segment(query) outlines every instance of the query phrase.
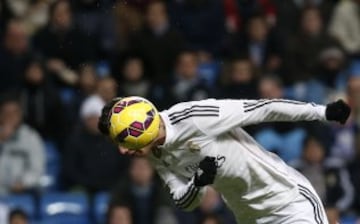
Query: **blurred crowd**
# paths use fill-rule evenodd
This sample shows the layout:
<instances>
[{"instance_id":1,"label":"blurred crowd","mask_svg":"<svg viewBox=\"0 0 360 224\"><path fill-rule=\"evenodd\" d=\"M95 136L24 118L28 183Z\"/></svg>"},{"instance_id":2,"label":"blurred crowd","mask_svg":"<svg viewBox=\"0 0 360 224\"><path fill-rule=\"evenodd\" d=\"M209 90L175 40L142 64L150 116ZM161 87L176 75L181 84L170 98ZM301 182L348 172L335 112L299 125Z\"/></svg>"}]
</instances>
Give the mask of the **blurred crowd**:
<instances>
[{"instance_id":1,"label":"blurred crowd","mask_svg":"<svg viewBox=\"0 0 360 224\"><path fill-rule=\"evenodd\" d=\"M355 220L360 214L360 137L358 129L360 122L360 0L110 0L0 0L0 197L17 194L31 194L38 200L48 192L85 192L91 200L98 192L108 192L110 199L104 224L174 224L178 223L199 224L231 224L236 222L218 193L210 188L200 207L190 214L177 210L147 160L143 158L130 158L120 155L117 150L97 129L98 116L104 104L116 96L139 95L152 100L159 109L164 109L177 102L210 98L235 98L239 99L286 98L323 104L339 98L346 100L354 110L346 126L318 122L268 123L245 128L266 149L272 151L301 172L311 181L325 205L332 224L338 219ZM24 224L41 218L31 216L22 210L16 209L9 211L10 224ZM7 205L0 202L0 222Z\"/></svg>"}]
</instances>

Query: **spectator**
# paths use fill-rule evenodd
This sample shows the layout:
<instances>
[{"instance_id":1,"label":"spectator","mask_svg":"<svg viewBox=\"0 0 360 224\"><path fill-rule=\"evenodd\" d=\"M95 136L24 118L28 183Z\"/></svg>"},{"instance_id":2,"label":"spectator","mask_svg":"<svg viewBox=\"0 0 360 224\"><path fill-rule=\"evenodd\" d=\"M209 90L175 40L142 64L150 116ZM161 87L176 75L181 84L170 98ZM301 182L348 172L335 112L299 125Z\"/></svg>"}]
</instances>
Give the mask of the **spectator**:
<instances>
[{"instance_id":1,"label":"spectator","mask_svg":"<svg viewBox=\"0 0 360 224\"><path fill-rule=\"evenodd\" d=\"M338 39L348 53L352 55L359 55L360 51L360 15L357 13L360 9L360 0L350 0L348 1L339 1L336 6L333 15L330 25L329 29L331 34Z\"/></svg>"},{"instance_id":2,"label":"spectator","mask_svg":"<svg viewBox=\"0 0 360 224\"><path fill-rule=\"evenodd\" d=\"M182 50L184 43L182 38L177 31L174 30L170 25L165 3L161 1L154 1L149 4L146 13L146 27L143 31L138 32L131 38L130 49L143 57L146 63L150 66L149 70L150 78L155 81L160 82L169 79L168 75L170 74L178 53Z\"/></svg>"},{"instance_id":3,"label":"spectator","mask_svg":"<svg viewBox=\"0 0 360 224\"><path fill-rule=\"evenodd\" d=\"M0 168L0 194L19 193L38 188L40 183L40 178L44 172L45 160L45 156L44 145L42 140L37 132L22 122L22 111L19 100L12 95L9 94L2 97L0 101L0 125L1 129L0 138L1 145Z\"/></svg>"},{"instance_id":4,"label":"spectator","mask_svg":"<svg viewBox=\"0 0 360 224\"><path fill-rule=\"evenodd\" d=\"M269 33L269 29L266 23L265 17L261 16L254 16L250 18L248 25L247 36L245 39L244 48L242 51L246 52L249 55L252 62L255 67L260 69L263 68L269 72L278 71L280 67L282 62L281 53L281 47L279 41L275 37L275 36Z\"/></svg>"},{"instance_id":5,"label":"spectator","mask_svg":"<svg viewBox=\"0 0 360 224\"><path fill-rule=\"evenodd\" d=\"M334 46L333 47L325 48L321 53L319 59L320 63L317 76L316 76L318 80L322 82L326 87L335 89L340 90L345 90L346 84L344 84L346 77L344 73L345 68L347 65L347 60L346 55L342 48Z\"/></svg>"},{"instance_id":6,"label":"spectator","mask_svg":"<svg viewBox=\"0 0 360 224\"><path fill-rule=\"evenodd\" d=\"M338 0L292 0L288 1L276 0L271 0L275 6L277 16L276 19L276 26L275 28L277 33L282 36L285 41L287 37L296 34L299 21L301 15L301 11L308 7L313 7L319 9L324 22L324 27L327 27L329 19L331 16L335 5Z\"/></svg>"},{"instance_id":7,"label":"spectator","mask_svg":"<svg viewBox=\"0 0 360 224\"><path fill-rule=\"evenodd\" d=\"M217 219L219 222L229 224L236 224L235 218L234 217L232 213L226 206L222 200L220 194L213 188L209 186L207 189L205 194L198 209L196 211L198 218L199 216L200 222L198 223L205 223L209 222L212 223L209 221L205 222L206 219L210 219L212 220Z\"/></svg>"},{"instance_id":8,"label":"spectator","mask_svg":"<svg viewBox=\"0 0 360 224\"><path fill-rule=\"evenodd\" d=\"M54 2L50 7L50 20L48 25L37 33L34 38L34 43L35 47L47 60L46 64L48 69L59 77L62 82L68 85L75 85L78 79L73 70L78 68L80 64L95 58L95 56L91 42L86 36L74 27L71 8L68 0L60 0Z\"/></svg>"},{"instance_id":9,"label":"spectator","mask_svg":"<svg viewBox=\"0 0 360 224\"><path fill-rule=\"evenodd\" d=\"M163 188L154 178L154 172L148 160L142 157L134 157L131 162L129 172L129 179L121 181L112 194L112 198L110 204L115 206L115 205L124 203L128 204L130 209L132 212L132 219L135 224L158 224L165 223L170 224L177 223L172 210L169 204L169 199Z\"/></svg>"},{"instance_id":10,"label":"spectator","mask_svg":"<svg viewBox=\"0 0 360 224\"><path fill-rule=\"evenodd\" d=\"M130 56L125 59L124 63L121 70L121 77L118 78L120 84L119 88L120 92L119 96L136 96L149 97L151 89L151 84L145 77L144 71L145 72L143 60L139 57L135 56Z\"/></svg>"},{"instance_id":11,"label":"spectator","mask_svg":"<svg viewBox=\"0 0 360 224\"><path fill-rule=\"evenodd\" d=\"M204 84L210 88L216 88L217 82L219 78L219 75L221 67L221 61L217 59L209 52L203 51L205 50L201 50L197 52L198 62L198 72L200 76L200 79L203 79L205 83Z\"/></svg>"},{"instance_id":12,"label":"spectator","mask_svg":"<svg viewBox=\"0 0 360 224\"><path fill-rule=\"evenodd\" d=\"M86 98L91 95L95 93L96 89L96 85L98 81L98 78L94 65L90 63L89 63L82 65L79 69L79 78L78 87L80 98L80 102L81 102Z\"/></svg>"},{"instance_id":13,"label":"spectator","mask_svg":"<svg viewBox=\"0 0 360 224\"><path fill-rule=\"evenodd\" d=\"M358 118L359 108L360 78L355 75L355 70L353 70L348 81L347 95L344 95L343 98L347 98L348 102L352 105L352 115L345 125L340 127L339 125L332 125L331 130L334 134L332 139L332 143L330 149L330 155L333 157L339 158L347 162L351 162L356 155L356 150L355 146L356 140L356 134L358 130L359 126L359 116Z\"/></svg>"},{"instance_id":14,"label":"spectator","mask_svg":"<svg viewBox=\"0 0 360 224\"><path fill-rule=\"evenodd\" d=\"M292 162L292 165L302 173L312 184L325 205L330 223L338 223L340 213L346 211L352 203L354 195L354 191L352 183L350 181L349 175L341 161L335 158L326 158L326 150L323 144L315 137L309 135L304 142L304 147L302 157L301 159Z\"/></svg>"},{"instance_id":15,"label":"spectator","mask_svg":"<svg viewBox=\"0 0 360 224\"><path fill-rule=\"evenodd\" d=\"M115 97L117 96L118 87L115 80L111 77L104 77L99 80L97 84L96 92L105 102L109 102L110 101Z\"/></svg>"},{"instance_id":16,"label":"spectator","mask_svg":"<svg viewBox=\"0 0 360 224\"><path fill-rule=\"evenodd\" d=\"M15 18L19 18L24 21L26 27L27 33L32 34L47 23L48 19L48 11L51 0L13 0L11 1L5 0L8 9L11 13L11 16Z\"/></svg>"},{"instance_id":17,"label":"spectator","mask_svg":"<svg viewBox=\"0 0 360 224\"><path fill-rule=\"evenodd\" d=\"M64 133L66 133L66 128L64 124L65 119L63 115L63 108L57 88L52 84L45 70L41 60L33 58L26 67L21 89L20 90L20 97L22 104L24 119L25 122L34 128L47 140L55 141L60 145L64 139Z\"/></svg>"},{"instance_id":18,"label":"spectator","mask_svg":"<svg viewBox=\"0 0 360 224\"><path fill-rule=\"evenodd\" d=\"M286 58L286 72L283 77L286 84L293 83L299 81L306 81L314 77L316 70L317 63L320 56L324 49L333 46L338 46L337 41L325 33L323 29L323 22L321 17L320 12L317 8L305 8L302 13L299 34L290 41L287 50L285 58Z\"/></svg>"},{"instance_id":19,"label":"spectator","mask_svg":"<svg viewBox=\"0 0 360 224\"><path fill-rule=\"evenodd\" d=\"M79 187L85 190L89 193L93 193L110 189L123 174L121 171L126 170L127 166L127 159L122 156L118 153L117 148L113 145L99 133L97 126L98 118L105 103L99 96L94 95L87 98L82 105L80 111L81 122L80 127L76 128L70 135L65 148L64 161L63 165L65 178L69 187Z\"/></svg>"},{"instance_id":20,"label":"spectator","mask_svg":"<svg viewBox=\"0 0 360 224\"><path fill-rule=\"evenodd\" d=\"M108 219L107 224L133 224L132 217L132 213L129 207L128 206L119 204L120 205L110 205L109 209L108 210Z\"/></svg>"},{"instance_id":21,"label":"spectator","mask_svg":"<svg viewBox=\"0 0 360 224\"><path fill-rule=\"evenodd\" d=\"M9 219L9 224L29 224L29 220L28 216L23 210L19 209L15 209L11 211L10 210Z\"/></svg>"},{"instance_id":22,"label":"spectator","mask_svg":"<svg viewBox=\"0 0 360 224\"><path fill-rule=\"evenodd\" d=\"M22 21L18 20L10 20L6 27L6 29L2 45L0 47L0 69L1 67L0 76L0 92L19 87L24 70L27 63L31 55L29 43L29 38L25 31L25 27Z\"/></svg>"},{"instance_id":23,"label":"spectator","mask_svg":"<svg viewBox=\"0 0 360 224\"><path fill-rule=\"evenodd\" d=\"M130 37L132 37L135 33L140 32L143 28L145 21L143 14L145 14L145 10L150 2L150 0L140 0L142 1L134 0L120 0L115 3L114 8L114 13L116 40L116 49L120 51L126 51L127 47L130 42Z\"/></svg>"},{"instance_id":24,"label":"spectator","mask_svg":"<svg viewBox=\"0 0 360 224\"><path fill-rule=\"evenodd\" d=\"M288 161L299 158L301 156L302 144L306 134L305 130L300 124L296 124L284 122L279 123L269 123L258 126L255 136L256 140L263 146L270 151L274 152L280 156L284 161ZM259 83L259 90L261 98L272 99L284 98L285 91L279 78L275 76L266 76L261 79ZM291 145L291 149L289 149L289 145Z\"/></svg>"},{"instance_id":25,"label":"spectator","mask_svg":"<svg viewBox=\"0 0 360 224\"><path fill-rule=\"evenodd\" d=\"M356 73L354 74L350 74L349 80L348 81L348 85L347 92L349 97L349 101L350 101L353 107L354 120L355 120L356 125L360 127L360 75L356 75ZM360 71L356 71L359 72L360 72Z\"/></svg>"},{"instance_id":26,"label":"spectator","mask_svg":"<svg viewBox=\"0 0 360 224\"><path fill-rule=\"evenodd\" d=\"M288 88L287 95L291 98L301 101L305 101L312 102L320 104L325 104L330 101L332 97L337 94L345 91L348 75L345 71L346 62L346 58L344 53L341 48L333 46L334 47L324 48L322 52L320 52L317 65L313 77L308 80L296 83Z\"/></svg>"},{"instance_id":27,"label":"spectator","mask_svg":"<svg viewBox=\"0 0 360 224\"><path fill-rule=\"evenodd\" d=\"M220 90L220 98L234 98L253 99L258 97L257 89L257 80L254 69L251 62L248 58L244 58L236 58L232 60L227 68L225 67L223 78L223 83Z\"/></svg>"},{"instance_id":28,"label":"spectator","mask_svg":"<svg viewBox=\"0 0 360 224\"><path fill-rule=\"evenodd\" d=\"M168 97L167 101L171 104L178 102L184 101L199 100L204 99L209 97L210 92L204 82L201 78L198 72L198 68L199 64L197 56L194 52L189 51L185 51L180 53L177 60L175 68L175 73L173 79L167 87L168 88L168 93L166 97Z\"/></svg>"},{"instance_id":29,"label":"spectator","mask_svg":"<svg viewBox=\"0 0 360 224\"><path fill-rule=\"evenodd\" d=\"M76 87L76 92L70 90L70 97L66 97L69 99L62 102L65 106L65 110L67 125L70 128L77 124L79 117L80 106L86 98L96 93L97 89L98 81L99 81L97 73L96 73L94 65L90 63L87 63L80 66L78 70L79 78Z\"/></svg>"}]
</instances>

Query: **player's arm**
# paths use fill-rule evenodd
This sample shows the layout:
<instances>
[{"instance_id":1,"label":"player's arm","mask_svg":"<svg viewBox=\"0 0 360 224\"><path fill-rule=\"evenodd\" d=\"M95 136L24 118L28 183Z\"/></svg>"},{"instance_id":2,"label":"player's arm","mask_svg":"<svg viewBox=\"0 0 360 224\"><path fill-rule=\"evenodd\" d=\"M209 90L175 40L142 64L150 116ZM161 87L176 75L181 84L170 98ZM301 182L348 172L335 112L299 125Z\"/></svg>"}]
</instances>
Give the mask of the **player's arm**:
<instances>
[{"instance_id":1,"label":"player's arm","mask_svg":"<svg viewBox=\"0 0 360 224\"><path fill-rule=\"evenodd\" d=\"M315 120L326 121L336 121L341 123L345 123L350 114L350 107L341 100L329 104L325 106L315 104L283 99L274 99L270 100L264 99L259 100L211 100L199 101L196 103L205 106L206 106L217 112L212 112L212 117L200 117L195 119L195 122L203 132L211 134L218 134L226 131L238 126L245 126L263 122L282 121L311 121Z\"/></svg>"},{"instance_id":2,"label":"player's arm","mask_svg":"<svg viewBox=\"0 0 360 224\"><path fill-rule=\"evenodd\" d=\"M159 165L155 167L161 178L170 189L170 193L175 203L178 208L186 211L190 211L196 208L200 203L202 196L206 190L206 185L212 184L215 178L216 174L216 165L214 157L207 157L200 162L198 170L190 180L188 180L175 174L162 165Z\"/></svg>"}]
</instances>

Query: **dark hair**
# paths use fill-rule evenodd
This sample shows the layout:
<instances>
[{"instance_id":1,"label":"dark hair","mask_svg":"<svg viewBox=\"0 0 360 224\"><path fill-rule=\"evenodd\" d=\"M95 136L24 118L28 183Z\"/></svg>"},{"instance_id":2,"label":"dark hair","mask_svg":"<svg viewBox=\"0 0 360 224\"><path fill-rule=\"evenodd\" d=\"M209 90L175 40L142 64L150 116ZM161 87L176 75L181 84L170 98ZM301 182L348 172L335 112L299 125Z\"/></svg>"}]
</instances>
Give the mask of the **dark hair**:
<instances>
[{"instance_id":1,"label":"dark hair","mask_svg":"<svg viewBox=\"0 0 360 224\"><path fill-rule=\"evenodd\" d=\"M309 134L304 138L303 143L303 147L306 148L311 141L314 141L321 145L324 149L324 151L326 147L323 141L317 136L313 134Z\"/></svg>"},{"instance_id":2,"label":"dark hair","mask_svg":"<svg viewBox=\"0 0 360 224\"><path fill-rule=\"evenodd\" d=\"M25 220L28 220L28 215L24 210L17 208L12 210L11 209L9 216L9 222L16 217L20 217Z\"/></svg>"},{"instance_id":3,"label":"dark hair","mask_svg":"<svg viewBox=\"0 0 360 224\"><path fill-rule=\"evenodd\" d=\"M108 136L109 134L110 120L111 112L112 114L111 110L116 103L120 100L121 100L121 97L118 97L113 99L104 106L101 113L98 124L98 128L102 134Z\"/></svg>"},{"instance_id":4,"label":"dark hair","mask_svg":"<svg viewBox=\"0 0 360 224\"><path fill-rule=\"evenodd\" d=\"M0 110L5 104L10 103L16 103L20 105L20 100L17 92L13 91L9 91L9 92L2 93L0 96Z\"/></svg>"},{"instance_id":5,"label":"dark hair","mask_svg":"<svg viewBox=\"0 0 360 224\"><path fill-rule=\"evenodd\" d=\"M111 199L117 201L111 201L108 207L106 214L106 224L110 224L111 217L114 210L114 209L119 208L125 208L129 210L131 214L131 208L129 203L125 201L119 201L118 202L119 198Z\"/></svg>"},{"instance_id":6,"label":"dark hair","mask_svg":"<svg viewBox=\"0 0 360 224\"><path fill-rule=\"evenodd\" d=\"M67 3L69 6L70 11L72 11L72 9L71 2L68 0L59 0L55 1L51 4L50 5L48 13L49 11L49 17L50 21L52 20L56 9L57 9L58 5L60 5L62 3Z\"/></svg>"}]
</instances>

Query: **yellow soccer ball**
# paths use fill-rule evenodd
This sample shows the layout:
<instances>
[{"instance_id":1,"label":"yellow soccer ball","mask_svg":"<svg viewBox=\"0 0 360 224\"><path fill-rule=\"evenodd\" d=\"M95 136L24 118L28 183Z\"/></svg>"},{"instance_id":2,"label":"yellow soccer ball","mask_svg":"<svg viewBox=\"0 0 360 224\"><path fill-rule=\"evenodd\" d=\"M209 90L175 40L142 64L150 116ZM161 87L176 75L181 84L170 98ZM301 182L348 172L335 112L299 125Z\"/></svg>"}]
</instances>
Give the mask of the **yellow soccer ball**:
<instances>
[{"instance_id":1,"label":"yellow soccer ball","mask_svg":"<svg viewBox=\"0 0 360 224\"><path fill-rule=\"evenodd\" d=\"M158 135L160 126L160 117L158 112L154 105L150 102L144 98L135 96L123 98L116 103L113 107L111 111L110 118L110 126L109 130L111 139L116 143L122 146L131 150L137 150L147 145L153 141Z\"/></svg>"}]
</instances>

